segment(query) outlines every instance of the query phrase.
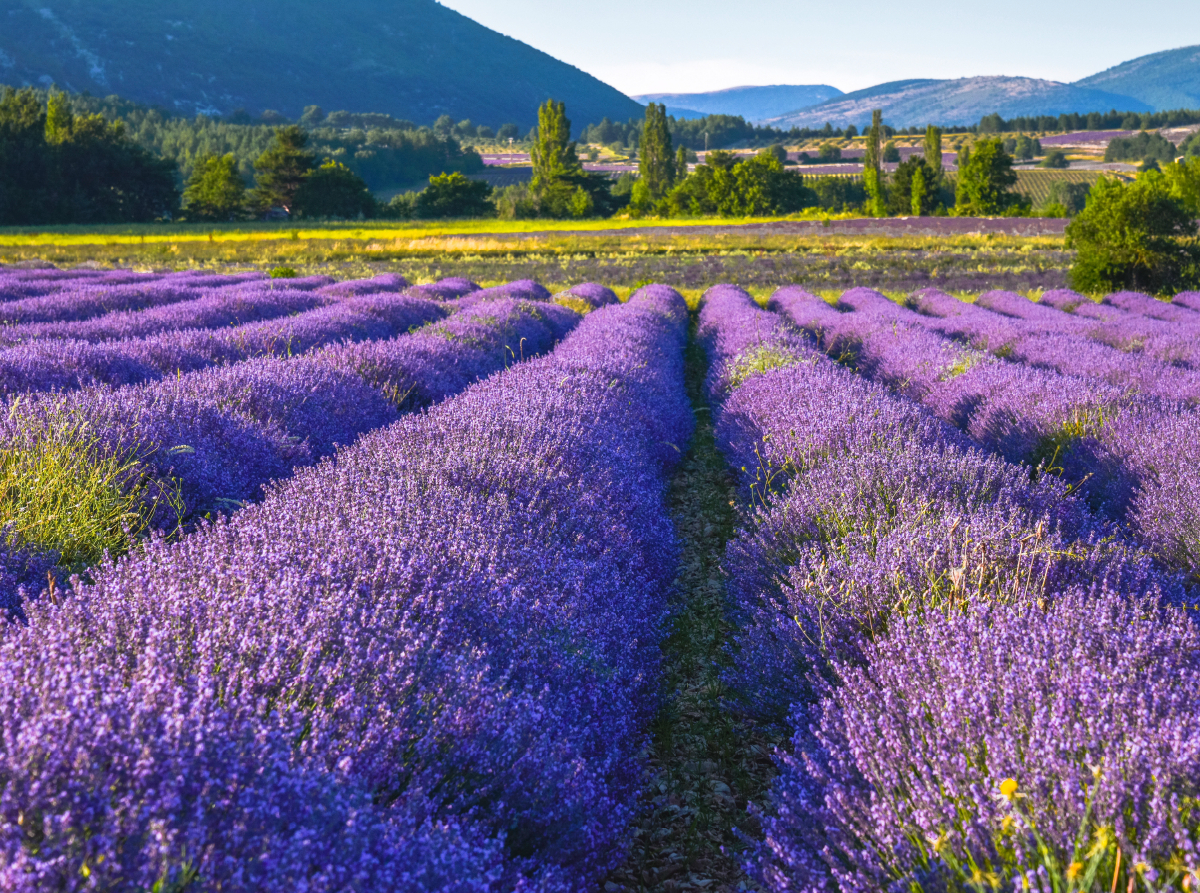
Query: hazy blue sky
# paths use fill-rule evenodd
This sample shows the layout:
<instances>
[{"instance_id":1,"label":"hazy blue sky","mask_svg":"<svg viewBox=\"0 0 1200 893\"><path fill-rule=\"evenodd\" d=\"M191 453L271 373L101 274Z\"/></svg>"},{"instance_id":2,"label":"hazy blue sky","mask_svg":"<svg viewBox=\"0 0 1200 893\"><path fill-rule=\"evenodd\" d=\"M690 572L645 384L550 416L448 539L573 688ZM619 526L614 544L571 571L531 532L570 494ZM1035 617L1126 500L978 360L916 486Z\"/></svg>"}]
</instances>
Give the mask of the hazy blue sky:
<instances>
[{"instance_id":1,"label":"hazy blue sky","mask_svg":"<svg viewBox=\"0 0 1200 893\"><path fill-rule=\"evenodd\" d=\"M803 2L784 0L607 0L583 4L568 0L440 0L446 6L587 71L627 93L705 91L749 84L830 84L847 92L891 80L923 77L948 78L981 75L1018 75L1071 82L1129 59L1152 52L1200 43L1200 1L1164 0L1150 4L1096 0L1085 3L1060 0L1038 3L912 0L867 0Z\"/></svg>"}]
</instances>

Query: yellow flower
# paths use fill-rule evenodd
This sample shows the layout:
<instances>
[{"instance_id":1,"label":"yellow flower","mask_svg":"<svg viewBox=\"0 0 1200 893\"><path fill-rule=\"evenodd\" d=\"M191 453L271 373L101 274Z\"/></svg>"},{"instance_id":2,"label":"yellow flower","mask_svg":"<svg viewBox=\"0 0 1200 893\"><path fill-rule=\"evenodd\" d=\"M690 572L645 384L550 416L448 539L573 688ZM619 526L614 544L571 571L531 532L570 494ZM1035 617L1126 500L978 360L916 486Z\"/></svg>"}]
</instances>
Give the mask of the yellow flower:
<instances>
[{"instance_id":1,"label":"yellow flower","mask_svg":"<svg viewBox=\"0 0 1200 893\"><path fill-rule=\"evenodd\" d=\"M1015 821L1012 816L1007 816L1002 820L1001 831L1003 834L1007 834L1011 833L1015 825Z\"/></svg>"},{"instance_id":2,"label":"yellow flower","mask_svg":"<svg viewBox=\"0 0 1200 893\"><path fill-rule=\"evenodd\" d=\"M1014 796L1018 788L1018 784L1016 780L1012 778L1008 778L1003 781L1000 786L1000 791L1003 796L1010 799Z\"/></svg>"},{"instance_id":3,"label":"yellow flower","mask_svg":"<svg viewBox=\"0 0 1200 893\"><path fill-rule=\"evenodd\" d=\"M1067 875L1068 880L1075 880L1082 871L1084 867L1083 863L1075 861L1068 866Z\"/></svg>"}]
</instances>

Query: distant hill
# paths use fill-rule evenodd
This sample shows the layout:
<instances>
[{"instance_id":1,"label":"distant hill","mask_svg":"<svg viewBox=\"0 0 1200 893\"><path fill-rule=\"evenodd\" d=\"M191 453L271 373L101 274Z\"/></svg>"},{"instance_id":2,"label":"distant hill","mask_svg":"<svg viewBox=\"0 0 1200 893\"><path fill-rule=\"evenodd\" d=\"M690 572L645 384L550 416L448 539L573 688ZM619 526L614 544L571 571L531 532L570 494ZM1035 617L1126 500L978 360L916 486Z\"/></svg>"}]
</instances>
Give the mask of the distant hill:
<instances>
[{"instance_id":1,"label":"distant hill","mask_svg":"<svg viewBox=\"0 0 1200 893\"><path fill-rule=\"evenodd\" d=\"M994 76L944 80L910 80L893 82L840 96L822 103L770 119L766 123L778 127L822 127L827 121L838 127L854 124L859 127L870 123L872 109L882 109L885 122L896 127L920 126L928 123L947 125L967 125L977 123L985 114L998 113L1005 118L1115 109L1138 112L1154 110L1149 104L1130 97L1091 88L1027 78Z\"/></svg>"},{"instance_id":2,"label":"distant hill","mask_svg":"<svg viewBox=\"0 0 1200 893\"><path fill-rule=\"evenodd\" d=\"M666 105L669 113L679 117L691 118L711 114L723 114L740 116L751 122L759 122L772 118L843 95L837 88L827 85L776 86L746 86L705 93L665 93L645 94L633 97L644 105L653 102Z\"/></svg>"},{"instance_id":3,"label":"distant hill","mask_svg":"<svg viewBox=\"0 0 1200 893\"><path fill-rule=\"evenodd\" d=\"M43 0L37 3L0 0L0 83L50 85L101 96L111 94L188 113L227 113L242 106L254 114L271 108L295 119L309 103L331 110L386 113L427 125L443 114L495 127L512 120L525 128L536 124L536 107L548 97L564 101L576 128L603 119L623 120L644 114L638 103L586 73L518 41L495 32L431 0L342 0L333 4L307 0Z\"/></svg>"},{"instance_id":4,"label":"distant hill","mask_svg":"<svg viewBox=\"0 0 1200 893\"><path fill-rule=\"evenodd\" d=\"M1099 89L1132 97L1151 106L1156 110L1167 110L1183 108L1200 108L1200 46L1191 46L1142 56L1076 82L1075 86Z\"/></svg>"}]
</instances>

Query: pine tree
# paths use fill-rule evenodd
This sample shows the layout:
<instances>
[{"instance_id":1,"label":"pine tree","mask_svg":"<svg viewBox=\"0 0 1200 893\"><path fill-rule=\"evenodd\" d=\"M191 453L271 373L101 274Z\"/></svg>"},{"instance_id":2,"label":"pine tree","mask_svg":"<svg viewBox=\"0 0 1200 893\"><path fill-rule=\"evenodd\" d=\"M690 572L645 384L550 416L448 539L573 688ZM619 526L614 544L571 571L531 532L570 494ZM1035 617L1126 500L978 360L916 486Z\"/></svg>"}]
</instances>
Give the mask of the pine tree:
<instances>
[{"instance_id":1,"label":"pine tree","mask_svg":"<svg viewBox=\"0 0 1200 893\"><path fill-rule=\"evenodd\" d=\"M656 202L662 198L675 183L675 161L672 150L670 130L664 105L651 103L647 106L641 144L639 151L639 169L642 181L646 184L651 200Z\"/></svg>"},{"instance_id":2,"label":"pine tree","mask_svg":"<svg viewBox=\"0 0 1200 893\"><path fill-rule=\"evenodd\" d=\"M928 124L924 144L924 156L927 164L932 170L936 178L940 179L943 171L942 156L942 135L941 130L933 125Z\"/></svg>"},{"instance_id":3,"label":"pine tree","mask_svg":"<svg viewBox=\"0 0 1200 893\"><path fill-rule=\"evenodd\" d=\"M277 129L271 147L259 157L255 164L257 187L254 191L254 204L262 213L278 206L291 214L296 194L306 177L316 168L314 155L308 148L308 137L305 131L298 126L293 125Z\"/></svg>"},{"instance_id":4,"label":"pine tree","mask_svg":"<svg viewBox=\"0 0 1200 893\"><path fill-rule=\"evenodd\" d=\"M876 217L884 216L884 200L881 170L881 147L883 132L881 110L874 110L872 114L872 125L866 135L866 145L864 159L864 187L868 195L867 208L869 214Z\"/></svg>"}]
</instances>

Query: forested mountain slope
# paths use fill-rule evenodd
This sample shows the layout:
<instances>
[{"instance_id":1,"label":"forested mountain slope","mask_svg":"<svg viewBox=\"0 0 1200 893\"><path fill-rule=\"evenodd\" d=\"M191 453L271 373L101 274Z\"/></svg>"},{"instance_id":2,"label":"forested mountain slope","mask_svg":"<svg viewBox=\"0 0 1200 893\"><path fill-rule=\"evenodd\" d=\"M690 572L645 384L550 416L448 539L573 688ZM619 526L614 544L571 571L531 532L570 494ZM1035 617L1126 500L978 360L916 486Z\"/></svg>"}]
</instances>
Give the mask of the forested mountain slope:
<instances>
[{"instance_id":1,"label":"forested mountain slope","mask_svg":"<svg viewBox=\"0 0 1200 893\"><path fill-rule=\"evenodd\" d=\"M100 96L111 94L188 113L200 111L225 114L243 106L255 115L270 108L296 119L308 104L360 112L380 112L428 125L442 114L494 127L511 120L527 128L536 123L537 106L549 97L565 101L576 126L610 117L620 121L641 113L639 104L595 78L514 39L503 36L431 0L343 0L334 4L303 0L57 0L0 0L0 83L59 87Z\"/></svg>"}]
</instances>

